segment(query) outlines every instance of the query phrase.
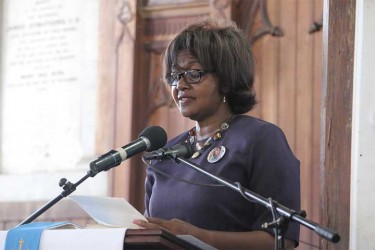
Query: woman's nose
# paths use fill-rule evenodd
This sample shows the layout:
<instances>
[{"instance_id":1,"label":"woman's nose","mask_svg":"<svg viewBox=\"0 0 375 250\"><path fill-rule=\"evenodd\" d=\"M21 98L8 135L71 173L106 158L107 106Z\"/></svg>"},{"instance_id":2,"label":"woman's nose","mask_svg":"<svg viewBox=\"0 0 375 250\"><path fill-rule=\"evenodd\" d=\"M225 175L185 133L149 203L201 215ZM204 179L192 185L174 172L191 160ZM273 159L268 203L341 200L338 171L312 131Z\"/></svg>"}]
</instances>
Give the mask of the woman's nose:
<instances>
[{"instance_id":1,"label":"woman's nose","mask_svg":"<svg viewBox=\"0 0 375 250\"><path fill-rule=\"evenodd\" d=\"M182 76L177 82L176 88L180 90L187 89L191 88L190 84L186 82L184 78Z\"/></svg>"}]
</instances>

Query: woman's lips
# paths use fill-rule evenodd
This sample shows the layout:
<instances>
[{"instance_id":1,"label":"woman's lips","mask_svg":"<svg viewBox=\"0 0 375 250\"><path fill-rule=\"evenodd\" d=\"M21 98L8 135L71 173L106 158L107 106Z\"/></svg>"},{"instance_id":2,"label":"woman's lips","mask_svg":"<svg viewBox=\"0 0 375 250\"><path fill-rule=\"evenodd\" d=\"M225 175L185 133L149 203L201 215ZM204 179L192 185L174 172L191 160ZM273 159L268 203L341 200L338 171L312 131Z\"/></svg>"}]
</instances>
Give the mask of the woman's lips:
<instances>
[{"instance_id":1,"label":"woman's lips","mask_svg":"<svg viewBox=\"0 0 375 250\"><path fill-rule=\"evenodd\" d=\"M181 105L185 105L195 100L196 99L190 96L180 96L182 97L178 97L179 102Z\"/></svg>"}]
</instances>

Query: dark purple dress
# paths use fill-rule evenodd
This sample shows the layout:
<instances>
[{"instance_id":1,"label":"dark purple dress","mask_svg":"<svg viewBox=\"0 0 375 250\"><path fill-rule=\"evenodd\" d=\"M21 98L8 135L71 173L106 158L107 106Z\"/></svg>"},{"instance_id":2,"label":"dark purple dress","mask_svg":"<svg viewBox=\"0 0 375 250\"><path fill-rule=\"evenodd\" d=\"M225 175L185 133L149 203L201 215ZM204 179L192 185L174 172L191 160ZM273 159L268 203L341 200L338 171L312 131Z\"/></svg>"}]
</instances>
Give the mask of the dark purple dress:
<instances>
[{"instance_id":1,"label":"dark purple dress","mask_svg":"<svg viewBox=\"0 0 375 250\"><path fill-rule=\"evenodd\" d=\"M270 197L285 206L300 211L300 179L299 162L293 154L281 129L272 124L253 117L238 114L231 122L228 130L224 131L221 139L215 142L196 159L188 159L215 176L222 177L231 182L239 182L245 188L266 198ZM237 192L225 186L209 186L218 182L209 177L181 163L177 164L169 158L161 161L155 161L151 166L175 178L167 177L156 172L151 168L147 168L146 191L146 216L168 219L177 218L188 222L198 227L211 230L240 232L247 231L262 230L261 225L265 222L272 222L272 212L263 206L247 201ZM224 145L226 151L223 157L216 163L209 163L206 158L211 150ZM298 245L299 237L299 223L291 222L285 237L294 240ZM185 132L168 142L166 147L170 147L186 139L189 135Z\"/></svg>"}]
</instances>

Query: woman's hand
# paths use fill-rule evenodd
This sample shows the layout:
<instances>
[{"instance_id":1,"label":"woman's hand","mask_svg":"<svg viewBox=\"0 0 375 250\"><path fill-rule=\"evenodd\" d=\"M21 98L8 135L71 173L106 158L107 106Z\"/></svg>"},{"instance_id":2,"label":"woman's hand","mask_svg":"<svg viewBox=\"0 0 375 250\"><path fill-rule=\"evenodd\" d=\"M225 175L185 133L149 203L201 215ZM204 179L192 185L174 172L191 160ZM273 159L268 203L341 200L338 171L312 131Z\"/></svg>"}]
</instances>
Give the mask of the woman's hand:
<instances>
[{"instance_id":1,"label":"woman's hand","mask_svg":"<svg viewBox=\"0 0 375 250\"><path fill-rule=\"evenodd\" d=\"M197 235L197 234L201 229L186 222L179 219L175 219L167 220L156 218L148 217L147 220L149 221L141 220L134 220L133 223L141 227L148 229L163 229L176 235L188 234L189 235Z\"/></svg>"},{"instance_id":2,"label":"woman's hand","mask_svg":"<svg viewBox=\"0 0 375 250\"><path fill-rule=\"evenodd\" d=\"M163 220L165 219L154 218L148 217L148 221L142 220L134 220L133 223L141 227L148 229L162 229L176 235L191 235L219 249L274 249L274 237L269 233L263 231L241 232L234 232L212 231L199 228L179 219ZM290 240L286 240L286 249L294 249L294 242Z\"/></svg>"}]
</instances>

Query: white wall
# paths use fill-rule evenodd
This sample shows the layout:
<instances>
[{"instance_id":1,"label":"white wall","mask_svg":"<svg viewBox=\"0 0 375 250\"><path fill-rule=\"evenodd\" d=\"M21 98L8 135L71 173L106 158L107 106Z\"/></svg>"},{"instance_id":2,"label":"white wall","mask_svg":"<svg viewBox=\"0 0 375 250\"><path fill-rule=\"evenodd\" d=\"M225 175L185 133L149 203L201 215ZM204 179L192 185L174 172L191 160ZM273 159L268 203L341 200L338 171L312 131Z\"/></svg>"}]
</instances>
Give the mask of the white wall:
<instances>
[{"instance_id":1,"label":"white wall","mask_svg":"<svg viewBox=\"0 0 375 250\"><path fill-rule=\"evenodd\" d=\"M97 158L95 154L95 145L98 85L98 44L99 0L3 0L2 25L1 34L2 38L0 64L1 68L0 83L1 92L0 99L0 190L8 190L0 193L0 201L48 200L54 197L62 191L58 185L59 179L64 177L74 183L86 174L90 162ZM93 195L107 195L107 175L103 173L96 176L94 181L89 179L77 189L77 193L81 192Z\"/></svg>"},{"instance_id":2,"label":"white wall","mask_svg":"<svg viewBox=\"0 0 375 250\"><path fill-rule=\"evenodd\" d=\"M375 0L358 0L356 8L356 34L354 76L353 105L352 159L351 186L350 243L350 249L375 249L375 229L374 225L375 221L375 120L375 15Z\"/></svg>"}]
</instances>

